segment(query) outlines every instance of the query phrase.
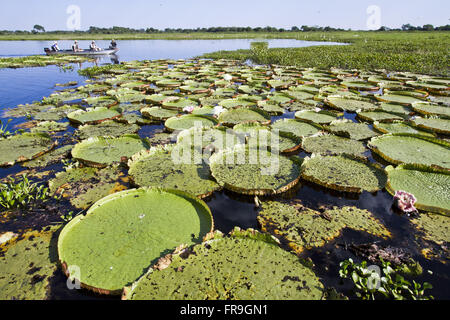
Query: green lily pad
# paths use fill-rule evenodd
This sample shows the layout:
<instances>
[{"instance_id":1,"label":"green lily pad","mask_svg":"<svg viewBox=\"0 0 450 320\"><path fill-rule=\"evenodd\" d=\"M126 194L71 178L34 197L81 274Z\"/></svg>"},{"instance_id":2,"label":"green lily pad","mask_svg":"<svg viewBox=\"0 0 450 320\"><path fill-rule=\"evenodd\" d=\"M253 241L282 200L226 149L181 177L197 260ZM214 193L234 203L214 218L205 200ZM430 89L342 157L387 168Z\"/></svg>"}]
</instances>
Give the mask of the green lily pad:
<instances>
[{"instance_id":1,"label":"green lily pad","mask_svg":"<svg viewBox=\"0 0 450 320\"><path fill-rule=\"evenodd\" d=\"M302 142L302 147L306 152L324 155L332 155L345 154L352 155L358 157L365 158L364 154L367 150L365 146L362 142L355 140L350 139L328 134L323 134L321 135L317 135L304 138Z\"/></svg>"},{"instance_id":2,"label":"green lily pad","mask_svg":"<svg viewBox=\"0 0 450 320\"><path fill-rule=\"evenodd\" d=\"M232 191L243 194L254 195L276 194L284 192L295 186L298 182L300 178L300 169L297 163L288 158L242 145L239 145L232 149L226 149L212 155L210 159L210 166L212 174L219 184Z\"/></svg>"},{"instance_id":3,"label":"green lily pad","mask_svg":"<svg viewBox=\"0 0 450 320\"><path fill-rule=\"evenodd\" d=\"M170 109L180 111L178 112L183 111L184 108L189 107L196 107L200 104L194 100L182 98L178 98L176 99L168 99L164 101L163 100L162 106L167 109Z\"/></svg>"},{"instance_id":4,"label":"green lily pad","mask_svg":"<svg viewBox=\"0 0 450 320\"><path fill-rule=\"evenodd\" d=\"M374 122L373 125L374 129L384 134L387 133L404 133L419 134L428 136L433 137L434 135L430 133L424 131L418 130L411 126L401 121L394 121L391 123L384 123Z\"/></svg>"},{"instance_id":5,"label":"green lily pad","mask_svg":"<svg viewBox=\"0 0 450 320\"><path fill-rule=\"evenodd\" d=\"M60 123L53 121L46 121L42 122L39 122L36 127L32 128L29 132L45 132L49 133L50 132L54 132L65 131L69 125L69 123Z\"/></svg>"},{"instance_id":6,"label":"green lily pad","mask_svg":"<svg viewBox=\"0 0 450 320\"><path fill-rule=\"evenodd\" d=\"M431 213L421 213L418 218L411 219L411 221L417 228L423 232L423 238L441 245L450 242L450 217L435 214Z\"/></svg>"},{"instance_id":7,"label":"green lily pad","mask_svg":"<svg viewBox=\"0 0 450 320\"><path fill-rule=\"evenodd\" d=\"M262 124L270 124L271 120L270 115L266 112L260 109L253 107L241 107L239 108L233 108L221 113L218 118L219 122L223 125L229 126L233 126L237 124L245 122L252 121L258 122Z\"/></svg>"},{"instance_id":8,"label":"green lily pad","mask_svg":"<svg viewBox=\"0 0 450 320\"><path fill-rule=\"evenodd\" d=\"M404 118L400 116L382 111L370 111L366 112L358 112L357 117L363 120L363 121L374 122L376 121L381 122L391 122L397 120L403 120Z\"/></svg>"},{"instance_id":9,"label":"green lily pad","mask_svg":"<svg viewBox=\"0 0 450 320\"><path fill-rule=\"evenodd\" d=\"M326 130L334 134L356 140L365 140L377 136L378 134L370 128L367 124L361 123L356 123L349 120L346 119L342 120L338 120L334 121L329 125L324 127Z\"/></svg>"},{"instance_id":10,"label":"green lily pad","mask_svg":"<svg viewBox=\"0 0 450 320\"><path fill-rule=\"evenodd\" d=\"M16 163L34 159L53 149L56 145L56 144L47 133L24 133L20 135L16 135L6 138L0 140L0 167L9 166L13 165Z\"/></svg>"},{"instance_id":11,"label":"green lily pad","mask_svg":"<svg viewBox=\"0 0 450 320\"><path fill-rule=\"evenodd\" d=\"M413 164L433 166L440 168L450 169L450 143L437 139L420 135L405 133L394 133L372 138L368 145L370 149L385 160L393 164Z\"/></svg>"},{"instance_id":12,"label":"green lily pad","mask_svg":"<svg viewBox=\"0 0 450 320\"><path fill-rule=\"evenodd\" d=\"M347 98L340 96L328 96L324 101L324 103L333 108L344 111L351 112L357 112L358 110L365 111L370 111L374 110L378 108L378 106L371 102L362 100Z\"/></svg>"},{"instance_id":13,"label":"green lily pad","mask_svg":"<svg viewBox=\"0 0 450 320\"><path fill-rule=\"evenodd\" d=\"M177 115L179 111L175 110L172 110L159 107L152 107L148 108L144 108L140 110L141 113L143 117L153 120L160 121L164 121L168 119Z\"/></svg>"},{"instance_id":14,"label":"green lily pad","mask_svg":"<svg viewBox=\"0 0 450 320\"><path fill-rule=\"evenodd\" d=\"M252 101L236 98L232 99L226 99L219 102L218 104L223 107L229 109L241 107L253 107L257 105L257 103L253 101Z\"/></svg>"},{"instance_id":15,"label":"green lily pad","mask_svg":"<svg viewBox=\"0 0 450 320\"><path fill-rule=\"evenodd\" d=\"M310 110L300 110L302 111L297 111L295 114L295 118L304 121L321 125L324 124L328 124L336 120L337 116L333 113L325 111L318 111L318 112Z\"/></svg>"},{"instance_id":16,"label":"green lily pad","mask_svg":"<svg viewBox=\"0 0 450 320\"><path fill-rule=\"evenodd\" d=\"M229 237L225 237L217 231L208 242L193 247L192 252L187 258L185 253L171 255L166 257L168 268L155 267L131 287L124 290L126 299L133 300L164 300L168 299L185 300L261 300L265 299L282 300L318 300L323 298L324 287L311 269L302 264L296 256L281 249L273 239L250 229L246 231L235 229Z\"/></svg>"},{"instance_id":17,"label":"green lily pad","mask_svg":"<svg viewBox=\"0 0 450 320\"><path fill-rule=\"evenodd\" d=\"M299 137L304 137L313 135L321 131L323 128L322 126L313 122L307 122L294 119L280 119L273 123L271 126L272 129L276 129L282 132L289 132Z\"/></svg>"},{"instance_id":18,"label":"green lily pad","mask_svg":"<svg viewBox=\"0 0 450 320\"><path fill-rule=\"evenodd\" d=\"M57 269L57 257L51 241L55 228L48 231L38 232L34 231L26 233L22 237L13 239L6 243L0 245L0 268L2 271L0 277L0 300L41 300L49 298L50 292L50 281L52 277Z\"/></svg>"},{"instance_id":19,"label":"green lily pad","mask_svg":"<svg viewBox=\"0 0 450 320\"><path fill-rule=\"evenodd\" d=\"M140 151L149 148L147 141L143 140L137 135L125 135L117 138L111 137L92 137L77 144L72 150L72 157L84 163L89 166L98 167L104 167L113 163L123 161L123 157L128 158Z\"/></svg>"},{"instance_id":20,"label":"green lily pad","mask_svg":"<svg viewBox=\"0 0 450 320\"><path fill-rule=\"evenodd\" d=\"M225 127L203 128L194 127L189 129L181 131L177 137L177 144L185 144L190 146L196 149L204 150L207 148L211 148L211 151L215 151L233 147L238 144L242 144L245 143L244 139L236 134L233 130Z\"/></svg>"},{"instance_id":21,"label":"green lily pad","mask_svg":"<svg viewBox=\"0 0 450 320\"><path fill-rule=\"evenodd\" d=\"M207 128L215 126L219 123L215 118L208 116L198 115L186 114L188 115L183 115L179 117L172 117L166 120L164 125L169 132L175 131L179 131L189 129L193 127L203 127Z\"/></svg>"},{"instance_id":22,"label":"green lily pad","mask_svg":"<svg viewBox=\"0 0 450 320\"><path fill-rule=\"evenodd\" d=\"M135 184L141 187L158 187L168 189L174 189L188 192L201 198L208 196L220 188L212 177L208 165L202 160L202 155L195 151L192 156L190 146L184 149L178 146L168 145L163 147L157 147L134 155L129 162L129 173ZM188 158L184 159L183 151L189 153Z\"/></svg>"},{"instance_id":23,"label":"green lily pad","mask_svg":"<svg viewBox=\"0 0 450 320\"><path fill-rule=\"evenodd\" d=\"M83 99L83 102L85 102L91 106L92 107L110 107L118 103L116 100L110 97L106 96L99 96L95 97L91 97Z\"/></svg>"},{"instance_id":24,"label":"green lily pad","mask_svg":"<svg viewBox=\"0 0 450 320\"><path fill-rule=\"evenodd\" d=\"M331 241L340 235L343 229L347 228L368 233L382 238L386 238L390 237L390 232L375 218L371 212L354 207L346 207L329 209L322 213L311 209L297 203L294 205L278 202L270 201L268 202L263 202L257 218L263 232L268 232L272 234L283 242L288 244L291 249L298 253L306 249L311 249L314 247L320 247Z\"/></svg>"},{"instance_id":25,"label":"green lily pad","mask_svg":"<svg viewBox=\"0 0 450 320\"><path fill-rule=\"evenodd\" d=\"M414 195L417 200L415 207L422 210L450 215L450 172L446 170L439 170L424 166L405 165L401 165L396 168L389 166L385 169L388 175L388 182L385 188L394 196L396 191L405 191Z\"/></svg>"},{"instance_id":26,"label":"green lily pad","mask_svg":"<svg viewBox=\"0 0 450 320\"><path fill-rule=\"evenodd\" d=\"M412 124L418 128L419 128L443 134L450 135L450 119L430 118L426 118L416 117L411 120Z\"/></svg>"},{"instance_id":27,"label":"green lily pad","mask_svg":"<svg viewBox=\"0 0 450 320\"><path fill-rule=\"evenodd\" d=\"M422 102L423 100L409 95L391 94L386 94L382 95L375 95L375 98L380 101L385 102L404 105L405 106L410 106L414 103L418 102Z\"/></svg>"},{"instance_id":28,"label":"green lily pad","mask_svg":"<svg viewBox=\"0 0 450 320\"><path fill-rule=\"evenodd\" d=\"M84 125L79 127L75 134L81 139L87 139L91 137L103 136L114 137L118 137L127 134L133 134L139 131L140 127L135 124L126 124L115 122L117 121L108 120L95 125L87 124L89 125Z\"/></svg>"},{"instance_id":29,"label":"green lily pad","mask_svg":"<svg viewBox=\"0 0 450 320\"><path fill-rule=\"evenodd\" d=\"M22 163L22 166L29 168L32 168L45 167L49 165L57 162L67 157L73 147L73 145L68 145L61 147L62 148L55 149L42 155L38 157L33 160Z\"/></svg>"},{"instance_id":30,"label":"green lily pad","mask_svg":"<svg viewBox=\"0 0 450 320\"><path fill-rule=\"evenodd\" d=\"M58 241L58 248L59 258L65 272L69 276L79 280L82 286L103 294L120 294L123 287L138 279L144 271L161 257L183 244L190 245L201 242L204 236L213 229L213 219L210 211L204 202L184 192L151 188L143 188L123 191L106 197L94 204L85 215L79 215L69 222L61 232ZM70 273L70 266L78 266L79 274Z\"/></svg>"},{"instance_id":31,"label":"green lily pad","mask_svg":"<svg viewBox=\"0 0 450 320\"><path fill-rule=\"evenodd\" d=\"M450 107L446 106L439 105L426 102L422 102L418 103L414 103L411 108L415 111L424 115L433 115L442 117L446 118L450 118Z\"/></svg>"},{"instance_id":32,"label":"green lily pad","mask_svg":"<svg viewBox=\"0 0 450 320\"><path fill-rule=\"evenodd\" d=\"M376 165L364 161L356 160L349 156L313 156L310 158L305 158L301 167L301 174L302 178L309 181L330 189L347 192L356 193L360 193L364 191L375 192L384 188L387 180L384 170Z\"/></svg>"},{"instance_id":33,"label":"green lily pad","mask_svg":"<svg viewBox=\"0 0 450 320\"><path fill-rule=\"evenodd\" d=\"M68 114L67 116L69 120L75 123L80 124L94 124L99 123L103 121L110 120L119 117L121 114L121 110L116 108L96 107L98 108L89 108L85 110L87 111L82 110L78 110Z\"/></svg>"},{"instance_id":34,"label":"green lily pad","mask_svg":"<svg viewBox=\"0 0 450 320\"><path fill-rule=\"evenodd\" d=\"M385 112L393 114L404 115L406 116L411 114L413 111L410 107L404 106L399 104L385 103L384 102L380 104L380 109Z\"/></svg>"},{"instance_id":35,"label":"green lily pad","mask_svg":"<svg viewBox=\"0 0 450 320\"><path fill-rule=\"evenodd\" d=\"M70 168L65 171L57 173L54 179L49 180L49 187L51 192L59 194L66 198L68 198L73 206L80 209L87 209L94 203L99 200L108 195L125 189L124 185L120 183L119 179L122 175L120 171L117 167L106 168L101 170L88 167L82 168Z\"/></svg>"}]
</instances>

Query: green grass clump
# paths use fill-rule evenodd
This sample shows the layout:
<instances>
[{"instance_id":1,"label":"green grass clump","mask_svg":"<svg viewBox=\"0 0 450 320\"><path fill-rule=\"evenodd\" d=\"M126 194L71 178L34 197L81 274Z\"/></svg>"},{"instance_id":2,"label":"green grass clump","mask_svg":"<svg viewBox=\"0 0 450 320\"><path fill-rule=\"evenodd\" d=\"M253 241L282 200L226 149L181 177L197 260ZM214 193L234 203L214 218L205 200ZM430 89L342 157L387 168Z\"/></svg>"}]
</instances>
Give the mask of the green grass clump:
<instances>
[{"instance_id":1,"label":"green grass clump","mask_svg":"<svg viewBox=\"0 0 450 320\"><path fill-rule=\"evenodd\" d=\"M5 182L0 184L0 209L14 209L23 207L35 201L43 201L47 200L50 196L48 189L44 185L40 185L31 182L26 175L22 175L21 179L16 179L13 177L9 177Z\"/></svg>"}]
</instances>

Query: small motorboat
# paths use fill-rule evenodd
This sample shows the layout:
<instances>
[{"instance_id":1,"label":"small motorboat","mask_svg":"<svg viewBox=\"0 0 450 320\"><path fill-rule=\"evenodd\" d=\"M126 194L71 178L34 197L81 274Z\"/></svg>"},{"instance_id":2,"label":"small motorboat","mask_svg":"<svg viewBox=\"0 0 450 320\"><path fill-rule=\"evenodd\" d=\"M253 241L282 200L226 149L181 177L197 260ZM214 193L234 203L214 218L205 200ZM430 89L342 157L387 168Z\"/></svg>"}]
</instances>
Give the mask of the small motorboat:
<instances>
[{"instance_id":1,"label":"small motorboat","mask_svg":"<svg viewBox=\"0 0 450 320\"><path fill-rule=\"evenodd\" d=\"M74 52L73 50L66 50L54 51L49 48L44 48L45 53L48 55L84 55L88 56L97 55L110 55L115 54L115 53L120 50L118 48L110 49L103 49L99 51L90 50L86 50Z\"/></svg>"}]
</instances>

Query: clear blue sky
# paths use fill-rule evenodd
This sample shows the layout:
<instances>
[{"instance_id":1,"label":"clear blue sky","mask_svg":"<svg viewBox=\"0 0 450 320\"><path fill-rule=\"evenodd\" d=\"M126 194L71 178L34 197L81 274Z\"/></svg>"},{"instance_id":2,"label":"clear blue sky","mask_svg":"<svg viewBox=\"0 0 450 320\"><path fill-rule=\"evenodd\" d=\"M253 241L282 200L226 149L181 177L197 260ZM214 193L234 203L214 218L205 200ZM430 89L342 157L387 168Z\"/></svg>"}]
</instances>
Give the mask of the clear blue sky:
<instances>
[{"instance_id":1,"label":"clear blue sky","mask_svg":"<svg viewBox=\"0 0 450 320\"><path fill-rule=\"evenodd\" d=\"M366 10L369 5L377 5L381 10L381 25L392 27L399 27L403 24L409 23L416 25L432 24L436 26L450 24L450 0L339 0L218 0L129 0L125 1L101 0L1 0L0 11L0 30L31 30L35 24L40 24L48 30L67 30L66 22L69 16L66 12L68 5L78 5L81 11L81 30L85 30L92 26L105 27L120 26L136 28L144 28L151 27L159 29L170 28L188 28L222 26L268 26L288 28L292 26L310 25L327 26L365 30L368 17Z\"/></svg>"}]
</instances>

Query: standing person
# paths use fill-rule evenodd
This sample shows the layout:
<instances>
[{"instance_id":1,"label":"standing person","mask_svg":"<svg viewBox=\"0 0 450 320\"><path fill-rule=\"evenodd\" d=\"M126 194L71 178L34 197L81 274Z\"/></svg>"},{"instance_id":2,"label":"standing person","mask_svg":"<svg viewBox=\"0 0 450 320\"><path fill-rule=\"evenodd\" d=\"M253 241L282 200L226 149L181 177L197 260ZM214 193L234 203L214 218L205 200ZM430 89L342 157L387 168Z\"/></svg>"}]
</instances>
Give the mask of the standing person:
<instances>
[{"instance_id":1,"label":"standing person","mask_svg":"<svg viewBox=\"0 0 450 320\"><path fill-rule=\"evenodd\" d=\"M58 43L56 40L53 45L51 47L52 51L60 51L60 49L58 45Z\"/></svg>"},{"instance_id":2,"label":"standing person","mask_svg":"<svg viewBox=\"0 0 450 320\"><path fill-rule=\"evenodd\" d=\"M75 40L73 46L72 44L72 49L74 52L78 52L83 51L79 48L78 43L78 42L79 41Z\"/></svg>"}]
</instances>

